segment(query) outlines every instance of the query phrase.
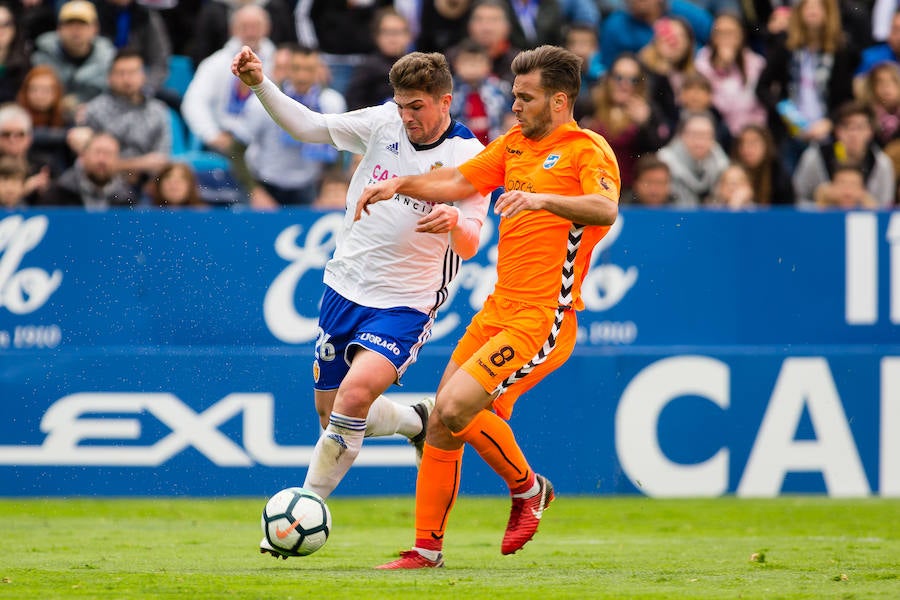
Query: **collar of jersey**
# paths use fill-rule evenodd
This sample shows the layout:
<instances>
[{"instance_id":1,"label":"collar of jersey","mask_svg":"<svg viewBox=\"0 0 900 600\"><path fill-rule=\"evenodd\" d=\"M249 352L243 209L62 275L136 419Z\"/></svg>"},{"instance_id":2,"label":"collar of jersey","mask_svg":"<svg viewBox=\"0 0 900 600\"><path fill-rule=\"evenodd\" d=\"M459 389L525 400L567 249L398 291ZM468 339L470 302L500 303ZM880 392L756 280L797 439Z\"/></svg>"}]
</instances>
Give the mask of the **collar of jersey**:
<instances>
[{"instance_id":1,"label":"collar of jersey","mask_svg":"<svg viewBox=\"0 0 900 600\"><path fill-rule=\"evenodd\" d=\"M422 151L434 148L441 144L449 135L451 131L453 131L456 125L456 120L451 119L449 126L437 140L428 144L419 144L415 143L410 140L411 144L416 151Z\"/></svg>"}]
</instances>

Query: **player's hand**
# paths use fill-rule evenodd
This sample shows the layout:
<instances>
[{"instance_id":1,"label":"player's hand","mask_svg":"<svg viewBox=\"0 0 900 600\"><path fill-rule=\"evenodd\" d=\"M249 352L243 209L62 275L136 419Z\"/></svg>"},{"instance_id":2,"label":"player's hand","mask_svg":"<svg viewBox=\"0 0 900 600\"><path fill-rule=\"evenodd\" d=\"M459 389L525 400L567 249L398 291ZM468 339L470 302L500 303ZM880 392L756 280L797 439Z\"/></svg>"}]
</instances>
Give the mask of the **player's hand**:
<instances>
[{"instance_id":1,"label":"player's hand","mask_svg":"<svg viewBox=\"0 0 900 600\"><path fill-rule=\"evenodd\" d=\"M263 80L263 72L262 63L258 56L249 47L245 45L241 49L235 56L232 62L231 69L232 73L248 86L261 84Z\"/></svg>"},{"instance_id":2,"label":"player's hand","mask_svg":"<svg viewBox=\"0 0 900 600\"><path fill-rule=\"evenodd\" d=\"M399 178L391 178L365 187L357 203L355 214L354 221L358 221L361 217L363 212L369 214L369 205L392 198L397 192L399 185Z\"/></svg>"},{"instance_id":3,"label":"player's hand","mask_svg":"<svg viewBox=\"0 0 900 600\"><path fill-rule=\"evenodd\" d=\"M517 190L505 192L498 197L494 206L494 212L502 217L512 217L525 210L539 210L543 208L542 199L542 195Z\"/></svg>"},{"instance_id":4,"label":"player's hand","mask_svg":"<svg viewBox=\"0 0 900 600\"><path fill-rule=\"evenodd\" d=\"M416 232L433 233L437 234L446 233L456 227L460 219L460 211L455 207L444 204L435 204L430 213L419 220L416 227Z\"/></svg>"}]
</instances>

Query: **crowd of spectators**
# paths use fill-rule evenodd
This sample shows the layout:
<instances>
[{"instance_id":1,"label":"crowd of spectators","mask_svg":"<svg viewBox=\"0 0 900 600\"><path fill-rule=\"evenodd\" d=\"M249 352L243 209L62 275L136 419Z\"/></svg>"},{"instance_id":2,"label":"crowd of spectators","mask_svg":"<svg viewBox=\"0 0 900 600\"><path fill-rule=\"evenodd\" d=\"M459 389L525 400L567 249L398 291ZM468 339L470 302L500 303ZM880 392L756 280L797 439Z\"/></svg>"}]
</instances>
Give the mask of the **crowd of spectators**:
<instances>
[{"instance_id":1,"label":"crowd of spectators","mask_svg":"<svg viewBox=\"0 0 900 600\"><path fill-rule=\"evenodd\" d=\"M0 0L0 209L78 205L90 210L124 207L196 208L241 205L264 211L292 205L340 209L356 158L324 144L305 144L292 139L272 121L252 92L230 73L231 58L245 44L261 56L268 76L293 98L318 112L338 113L391 100L388 72L395 59L412 50L445 52L455 76L451 116L467 125L485 145L517 122L511 112L512 58L522 49L548 44L564 45L583 59L583 84L574 111L579 124L605 136L616 153L622 173L622 205L707 207L734 210L779 206L889 209L897 206L900 167L900 2L883 0L358 0Z\"/></svg>"}]
</instances>

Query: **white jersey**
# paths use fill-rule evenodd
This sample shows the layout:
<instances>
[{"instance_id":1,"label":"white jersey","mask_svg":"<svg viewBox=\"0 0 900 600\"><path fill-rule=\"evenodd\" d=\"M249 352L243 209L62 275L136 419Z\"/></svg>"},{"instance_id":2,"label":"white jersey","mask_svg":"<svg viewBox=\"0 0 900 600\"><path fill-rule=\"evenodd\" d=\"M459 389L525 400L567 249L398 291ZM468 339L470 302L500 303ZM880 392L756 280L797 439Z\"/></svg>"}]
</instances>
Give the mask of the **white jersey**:
<instances>
[{"instance_id":1,"label":"white jersey","mask_svg":"<svg viewBox=\"0 0 900 600\"><path fill-rule=\"evenodd\" d=\"M364 186L393 177L425 173L441 166L458 166L481 151L483 146L465 126L454 122L448 132L435 143L416 149L408 139L395 103L390 103L347 113L324 115L333 142L339 149L365 155L351 179L348 191L348 206L333 258L325 266L324 282L344 297L360 305L375 308L406 306L430 314L440 306L447 297L447 286L458 272L461 260L450 248L450 234L419 233L415 231L417 221L431 211L433 204L398 194L393 199L373 204L359 221L353 222L356 206ZM454 203L465 218L470 217L484 223L490 196L478 198Z\"/></svg>"}]
</instances>

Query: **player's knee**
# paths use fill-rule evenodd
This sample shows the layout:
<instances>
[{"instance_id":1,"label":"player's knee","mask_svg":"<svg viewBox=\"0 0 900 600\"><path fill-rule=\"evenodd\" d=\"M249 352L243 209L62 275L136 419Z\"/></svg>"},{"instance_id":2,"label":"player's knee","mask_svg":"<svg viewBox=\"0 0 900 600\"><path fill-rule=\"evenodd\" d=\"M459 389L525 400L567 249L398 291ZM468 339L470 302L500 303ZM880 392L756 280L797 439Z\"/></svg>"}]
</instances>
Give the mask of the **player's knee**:
<instances>
[{"instance_id":1,"label":"player's knee","mask_svg":"<svg viewBox=\"0 0 900 600\"><path fill-rule=\"evenodd\" d=\"M448 402L436 404L434 411L441 422L446 428L455 433L461 431L472 419L471 411L467 410L464 405L456 402L448 401Z\"/></svg>"},{"instance_id":2,"label":"player's knee","mask_svg":"<svg viewBox=\"0 0 900 600\"><path fill-rule=\"evenodd\" d=\"M340 390L335 401L334 408L335 412L351 417L364 418L368 413L369 408L372 404L377 396L373 396L369 390L359 387L352 387Z\"/></svg>"}]
</instances>

